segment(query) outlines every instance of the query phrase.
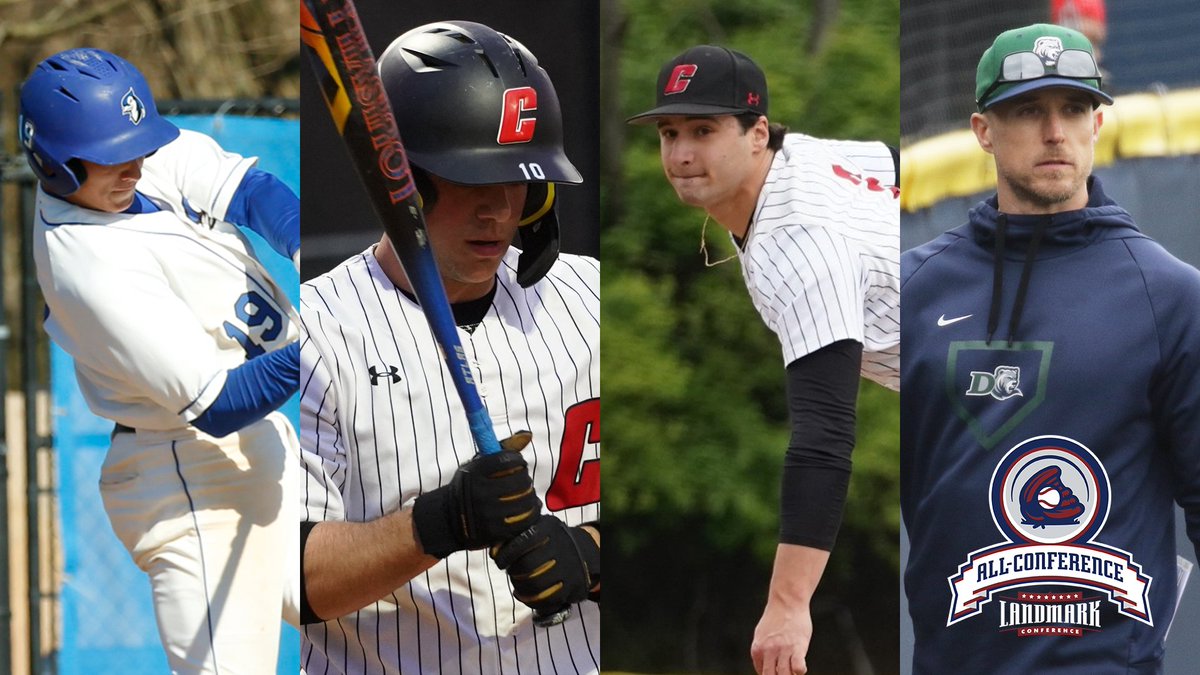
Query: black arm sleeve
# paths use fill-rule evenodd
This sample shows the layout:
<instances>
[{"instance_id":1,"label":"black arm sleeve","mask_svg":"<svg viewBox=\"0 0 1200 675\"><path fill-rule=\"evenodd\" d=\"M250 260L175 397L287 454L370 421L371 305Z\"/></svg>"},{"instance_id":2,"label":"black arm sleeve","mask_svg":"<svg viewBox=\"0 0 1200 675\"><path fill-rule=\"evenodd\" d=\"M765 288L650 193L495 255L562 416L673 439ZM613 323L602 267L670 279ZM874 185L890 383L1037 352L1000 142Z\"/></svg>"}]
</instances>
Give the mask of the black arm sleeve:
<instances>
[{"instance_id":1,"label":"black arm sleeve","mask_svg":"<svg viewBox=\"0 0 1200 675\"><path fill-rule=\"evenodd\" d=\"M310 606L308 601L306 589L306 584L304 576L304 553L308 536L313 528L318 523L307 521L300 522L300 549L301 553L300 568L301 575L300 582L300 606L301 616L300 620L302 625L318 623L322 623L324 620L317 616Z\"/></svg>"},{"instance_id":2,"label":"black arm sleeve","mask_svg":"<svg viewBox=\"0 0 1200 675\"><path fill-rule=\"evenodd\" d=\"M780 542L831 551L840 525L851 471L851 455L855 441L856 406L862 354L862 343L844 339L792 362L787 368L787 385L792 428L791 440L785 458L781 493Z\"/></svg>"},{"instance_id":3,"label":"black arm sleeve","mask_svg":"<svg viewBox=\"0 0 1200 675\"><path fill-rule=\"evenodd\" d=\"M900 186L900 154L898 149L889 145L888 147L892 155L894 166L894 186Z\"/></svg>"}]
</instances>

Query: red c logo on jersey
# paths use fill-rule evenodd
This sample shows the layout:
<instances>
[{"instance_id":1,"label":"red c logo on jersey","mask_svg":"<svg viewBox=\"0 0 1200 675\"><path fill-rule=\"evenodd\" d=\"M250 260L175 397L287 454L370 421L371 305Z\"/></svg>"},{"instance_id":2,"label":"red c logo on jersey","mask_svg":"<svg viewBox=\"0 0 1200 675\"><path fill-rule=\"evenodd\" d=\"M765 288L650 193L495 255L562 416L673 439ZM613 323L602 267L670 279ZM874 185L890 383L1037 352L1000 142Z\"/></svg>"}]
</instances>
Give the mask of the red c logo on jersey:
<instances>
[{"instance_id":1,"label":"red c logo on jersey","mask_svg":"<svg viewBox=\"0 0 1200 675\"><path fill-rule=\"evenodd\" d=\"M546 506L553 511L600 502L600 463L598 458L583 460L584 445L600 443L600 398L594 398L570 406L564 417L564 430L560 448L559 463L551 486L546 495Z\"/></svg>"},{"instance_id":2,"label":"red c logo on jersey","mask_svg":"<svg viewBox=\"0 0 1200 675\"><path fill-rule=\"evenodd\" d=\"M664 90L664 95L678 94L686 90L690 82L690 78L694 76L698 68L695 64L683 64L675 67Z\"/></svg>"},{"instance_id":3,"label":"red c logo on jersey","mask_svg":"<svg viewBox=\"0 0 1200 675\"><path fill-rule=\"evenodd\" d=\"M866 187L870 190L876 192L890 192L894 198L898 198L901 190L896 186L884 186L876 177L868 177L866 180ZM862 176L846 169L839 165L833 165L832 169L834 174L839 177L848 180L856 185L860 185L864 182Z\"/></svg>"},{"instance_id":4,"label":"red c logo on jersey","mask_svg":"<svg viewBox=\"0 0 1200 675\"><path fill-rule=\"evenodd\" d=\"M537 91L531 87L521 87L506 90L503 97L502 114L497 140L499 144L529 143L533 138L537 120L534 116L522 117L523 113L537 111Z\"/></svg>"}]
</instances>

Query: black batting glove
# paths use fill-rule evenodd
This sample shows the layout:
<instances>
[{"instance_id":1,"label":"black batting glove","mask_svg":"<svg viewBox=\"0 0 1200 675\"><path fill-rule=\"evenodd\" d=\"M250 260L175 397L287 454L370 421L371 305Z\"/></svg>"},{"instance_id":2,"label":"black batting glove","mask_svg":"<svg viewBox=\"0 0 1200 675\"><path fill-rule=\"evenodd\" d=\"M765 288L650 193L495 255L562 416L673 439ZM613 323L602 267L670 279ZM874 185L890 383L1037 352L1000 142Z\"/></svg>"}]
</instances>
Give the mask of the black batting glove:
<instances>
[{"instance_id":1,"label":"black batting glove","mask_svg":"<svg viewBox=\"0 0 1200 675\"><path fill-rule=\"evenodd\" d=\"M543 505L534 490L526 462L520 452L532 439L530 432L522 430L501 441L502 451L498 453L478 455L458 468L450 483L419 496L415 501L412 515L417 537L426 553L443 559L455 551L486 548L515 537L535 523Z\"/></svg>"},{"instance_id":2,"label":"black batting glove","mask_svg":"<svg viewBox=\"0 0 1200 675\"><path fill-rule=\"evenodd\" d=\"M513 586L516 599L527 605L540 615L548 615L590 597L599 600L599 592L592 593L592 589L599 587L600 548L590 534L581 527L568 527L562 520L544 513L534 525L513 539L492 549L491 555L500 568L507 571Z\"/></svg>"}]
</instances>

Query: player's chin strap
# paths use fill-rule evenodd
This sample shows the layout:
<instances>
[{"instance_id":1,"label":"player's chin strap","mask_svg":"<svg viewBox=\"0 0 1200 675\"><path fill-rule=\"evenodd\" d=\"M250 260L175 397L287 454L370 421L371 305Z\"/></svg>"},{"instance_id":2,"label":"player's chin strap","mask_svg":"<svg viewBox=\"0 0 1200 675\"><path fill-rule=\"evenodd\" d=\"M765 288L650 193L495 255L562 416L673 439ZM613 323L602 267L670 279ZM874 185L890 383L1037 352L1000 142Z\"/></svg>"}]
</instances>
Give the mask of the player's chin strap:
<instances>
[{"instance_id":1,"label":"player's chin strap","mask_svg":"<svg viewBox=\"0 0 1200 675\"><path fill-rule=\"evenodd\" d=\"M518 258L517 280L522 287L526 288L534 284L546 275L558 257L560 245L559 238L559 226L555 207L556 197L555 183L528 183L527 195L518 230L522 252Z\"/></svg>"},{"instance_id":2,"label":"player's chin strap","mask_svg":"<svg viewBox=\"0 0 1200 675\"><path fill-rule=\"evenodd\" d=\"M704 256L705 266L711 268L729 261L733 259L737 256L736 252L725 258L714 262L710 262L708 255L706 244L706 229L710 216L707 214L702 228L700 244L700 251Z\"/></svg>"}]
</instances>

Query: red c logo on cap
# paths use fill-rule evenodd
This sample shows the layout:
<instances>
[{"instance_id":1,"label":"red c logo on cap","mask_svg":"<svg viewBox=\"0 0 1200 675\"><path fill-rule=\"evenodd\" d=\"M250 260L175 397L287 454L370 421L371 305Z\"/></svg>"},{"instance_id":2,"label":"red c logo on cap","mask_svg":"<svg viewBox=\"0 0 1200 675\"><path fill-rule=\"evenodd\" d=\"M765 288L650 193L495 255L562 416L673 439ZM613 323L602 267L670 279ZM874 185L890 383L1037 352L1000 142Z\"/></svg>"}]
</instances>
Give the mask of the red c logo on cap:
<instances>
[{"instance_id":1,"label":"red c logo on cap","mask_svg":"<svg viewBox=\"0 0 1200 675\"><path fill-rule=\"evenodd\" d=\"M664 95L676 94L685 91L690 83L690 78L694 76L698 68L693 64L682 64L675 67L664 90Z\"/></svg>"},{"instance_id":2,"label":"red c logo on cap","mask_svg":"<svg viewBox=\"0 0 1200 675\"><path fill-rule=\"evenodd\" d=\"M537 91L531 87L521 87L506 90L503 95L502 114L497 140L499 144L529 143L533 138L537 121L535 116L522 116L526 113L537 111Z\"/></svg>"}]
</instances>

